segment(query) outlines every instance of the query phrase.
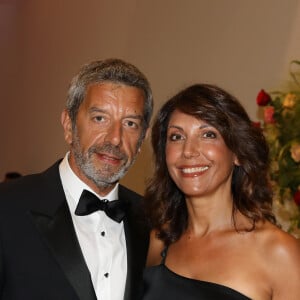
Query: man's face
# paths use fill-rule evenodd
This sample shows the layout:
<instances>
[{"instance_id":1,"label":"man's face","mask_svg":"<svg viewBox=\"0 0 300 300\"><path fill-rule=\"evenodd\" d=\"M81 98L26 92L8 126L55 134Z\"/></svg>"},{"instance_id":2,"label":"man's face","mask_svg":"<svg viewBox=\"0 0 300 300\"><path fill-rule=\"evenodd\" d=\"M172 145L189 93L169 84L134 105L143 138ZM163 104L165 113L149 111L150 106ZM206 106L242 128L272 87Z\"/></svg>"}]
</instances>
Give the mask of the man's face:
<instances>
[{"instance_id":1,"label":"man's face","mask_svg":"<svg viewBox=\"0 0 300 300\"><path fill-rule=\"evenodd\" d=\"M117 181L122 178L133 163L140 148L142 140L144 103L144 96L143 91L137 88L108 82L104 83L91 85L88 88L86 96L79 108L76 120L76 126L72 129L72 124L67 112L63 112L62 121L65 132L65 139L71 145L69 162L72 169L79 178L94 189L99 193L104 195L112 189Z\"/></svg>"}]
</instances>

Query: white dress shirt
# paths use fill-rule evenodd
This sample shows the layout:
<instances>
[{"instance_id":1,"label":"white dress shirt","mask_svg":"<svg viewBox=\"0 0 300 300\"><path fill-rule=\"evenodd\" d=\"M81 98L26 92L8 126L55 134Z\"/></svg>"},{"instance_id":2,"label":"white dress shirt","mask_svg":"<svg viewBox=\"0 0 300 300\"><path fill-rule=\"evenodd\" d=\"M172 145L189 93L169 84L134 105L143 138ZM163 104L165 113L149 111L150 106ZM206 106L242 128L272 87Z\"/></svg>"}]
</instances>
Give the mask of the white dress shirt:
<instances>
[{"instance_id":1,"label":"white dress shirt","mask_svg":"<svg viewBox=\"0 0 300 300\"><path fill-rule=\"evenodd\" d=\"M118 184L109 194L102 198L97 195L83 182L75 175L70 166L68 160L69 153L68 152L59 166L60 176L75 229L83 255L91 275L92 281L97 298L102 300L122 300L124 296L127 268L127 260L126 245L123 221L120 224L107 217L103 211L98 211L86 216L78 216L74 213L83 190L86 189L93 193L100 199L116 200L118 197Z\"/></svg>"}]
</instances>

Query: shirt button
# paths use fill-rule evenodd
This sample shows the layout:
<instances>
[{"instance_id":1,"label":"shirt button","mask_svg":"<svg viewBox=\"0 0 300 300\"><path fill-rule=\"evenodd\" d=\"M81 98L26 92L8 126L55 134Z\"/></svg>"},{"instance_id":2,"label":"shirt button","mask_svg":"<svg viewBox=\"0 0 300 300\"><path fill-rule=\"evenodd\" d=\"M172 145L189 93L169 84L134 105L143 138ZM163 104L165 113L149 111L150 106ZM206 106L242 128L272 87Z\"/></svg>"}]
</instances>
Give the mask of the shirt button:
<instances>
[{"instance_id":1,"label":"shirt button","mask_svg":"<svg viewBox=\"0 0 300 300\"><path fill-rule=\"evenodd\" d=\"M104 275L107 279L109 277L109 273L105 273Z\"/></svg>"},{"instance_id":2,"label":"shirt button","mask_svg":"<svg viewBox=\"0 0 300 300\"><path fill-rule=\"evenodd\" d=\"M101 237L102 235L104 238L105 234L105 231L102 231L101 233Z\"/></svg>"}]
</instances>

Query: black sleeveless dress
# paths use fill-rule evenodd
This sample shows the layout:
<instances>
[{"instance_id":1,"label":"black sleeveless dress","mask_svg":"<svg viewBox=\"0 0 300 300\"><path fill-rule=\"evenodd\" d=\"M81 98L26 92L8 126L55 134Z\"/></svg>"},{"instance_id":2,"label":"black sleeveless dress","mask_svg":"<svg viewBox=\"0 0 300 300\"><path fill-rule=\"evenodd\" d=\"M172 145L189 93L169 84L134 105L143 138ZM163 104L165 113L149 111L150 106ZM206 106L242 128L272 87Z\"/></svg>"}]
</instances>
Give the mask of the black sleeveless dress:
<instances>
[{"instance_id":1,"label":"black sleeveless dress","mask_svg":"<svg viewBox=\"0 0 300 300\"><path fill-rule=\"evenodd\" d=\"M168 269L165 264L165 254L162 263L159 265L146 268L144 272L143 289L143 300L216 300L251 300L250 298L226 286L214 283L192 279L181 276Z\"/></svg>"}]
</instances>

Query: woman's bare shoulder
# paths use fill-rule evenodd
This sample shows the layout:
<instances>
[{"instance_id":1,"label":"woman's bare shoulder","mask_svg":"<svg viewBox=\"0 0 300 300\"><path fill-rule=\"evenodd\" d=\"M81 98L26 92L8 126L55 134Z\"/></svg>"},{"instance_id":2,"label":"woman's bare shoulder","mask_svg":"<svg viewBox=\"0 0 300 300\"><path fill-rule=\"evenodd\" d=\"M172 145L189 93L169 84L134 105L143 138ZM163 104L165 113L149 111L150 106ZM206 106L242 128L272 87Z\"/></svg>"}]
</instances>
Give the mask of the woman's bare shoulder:
<instances>
[{"instance_id":1,"label":"woman's bare shoulder","mask_svg":"<svg viewBox=\"0 0 300 300\"><path fill-rule=\"evenodd\" d=\"M147 262L147 266L151 266L160 264L162 259L162 258L161 254L165 247L164 242L158 238L158 233L156 230L152 230L150 236L150 243L148 253Z\"/></svg>"},{"instance_id":2,"label":"woman's bare shoulder","mask_svg":"<svg viewBox=\"0 0 300 300\"><path fill-rule=\"evenodd\" d=\"M300 240L297 239L290 234L282 230L276 226L272 224L267 223L263 228L263 238L262 242L263 242L265 248L271 256L271 259L274 255L274 258L279 259L279 258L283 259L296 258L300 259Z\"/></svg>"},{"instance_id":3,"label":"woman's bare shoulder","mask_svg":"<svg viewBox=\"0 0 300 300\"><path fill-rule=\"evenodd\" d=\"M300 277L300 240L297 240L296 238L273 225L267 225L263 231L262 245L265 259L264 259L267 271L271 280L274 299L289 299L293 300L300 299L300 291L299 287Z\"/></svg>"}]
</instances>

